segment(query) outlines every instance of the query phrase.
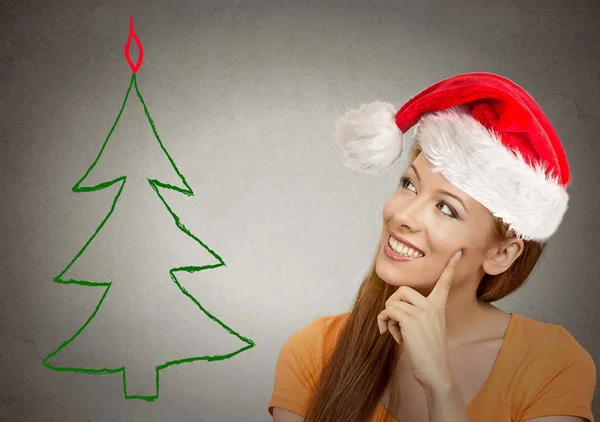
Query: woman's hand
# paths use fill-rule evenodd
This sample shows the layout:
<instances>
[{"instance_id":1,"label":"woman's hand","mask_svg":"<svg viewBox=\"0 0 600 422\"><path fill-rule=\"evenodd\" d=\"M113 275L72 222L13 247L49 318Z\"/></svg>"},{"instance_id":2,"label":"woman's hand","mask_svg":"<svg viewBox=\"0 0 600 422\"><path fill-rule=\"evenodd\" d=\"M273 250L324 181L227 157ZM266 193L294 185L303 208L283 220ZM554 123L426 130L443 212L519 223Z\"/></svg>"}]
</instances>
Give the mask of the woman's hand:
<instances>
[{"instance_id":1,"label":"woman's hand","mask_svg":"<svg viewBox=\"0 0 600 422\"><path fill-rule=\"evenodd\" d=\"M386 302L385 309L378 315L377 322L381 335L388 330L398 343L402 340L412 368L414 377L423 387L431 387L437 384L450 381L454 378L450 367L446 333L445 308L453 274L462 251L458 251L447 265L430 294L426 298L415 290L408 286L400 286L396 292L390 296Z\"/></svg>"}]
</instances>

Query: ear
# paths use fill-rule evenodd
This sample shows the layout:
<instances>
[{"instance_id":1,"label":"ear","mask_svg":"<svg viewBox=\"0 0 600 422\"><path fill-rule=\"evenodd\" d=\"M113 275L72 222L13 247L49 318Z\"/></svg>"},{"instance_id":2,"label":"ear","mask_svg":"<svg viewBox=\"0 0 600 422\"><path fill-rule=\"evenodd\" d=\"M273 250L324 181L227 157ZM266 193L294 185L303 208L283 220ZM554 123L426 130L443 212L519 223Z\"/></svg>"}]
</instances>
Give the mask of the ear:
<instances>
[{"instance_id":1,"label":"ear","mask_svg":"<svg viewBox=\"0 0 600 422\"><path fill-rule=\"evenodd\" d=\"M521 254L523 252L524 244L523 240L516 238L512 238L499 244L494 245L494 247L490 248L482 265L485 272L490 275L497 275L507 270L512 264Z\"/></svg>"}]
</instances>

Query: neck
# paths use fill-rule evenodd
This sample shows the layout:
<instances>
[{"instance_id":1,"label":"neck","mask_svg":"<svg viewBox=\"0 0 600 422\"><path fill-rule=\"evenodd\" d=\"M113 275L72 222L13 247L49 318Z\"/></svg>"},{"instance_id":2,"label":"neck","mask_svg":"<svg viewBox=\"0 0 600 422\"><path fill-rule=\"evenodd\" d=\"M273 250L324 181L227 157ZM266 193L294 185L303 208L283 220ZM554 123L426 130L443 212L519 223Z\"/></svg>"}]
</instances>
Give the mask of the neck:
<instances>
[{"instance_id":1,"label":"neck","mask_svg":"<svg viewBox=\"0 0 600 422\"><path fill-rule=\"evenodd\" d=\"M458 348L472 342L477 341L489 335L489 323L491 315L503 313L504 312L488 302L481 302L477 300L475 291L465 292L458 288L450 291L446 305L446 329L447 343L450 350ZM400 355L404 360L406 354L401 352ZM401 342L400 349L404 347Z\"/></svg>"},{"instance_id":2,"label":"neck","mask_svg":"<svg viewBox=\"0 0 600 422\"><path fill-rule=\"evenodd\" d=\"M481 280L482 275L478 274L471 281L456 283L452 286L449 292L446 304L446 332L448 344L450 347L480 338L485 331L489 315L504 312L487 302L479 302L476 297L476 292L479 281L474 280ZM429 296L430 290L421 290L417 289L423 296Z\"/></svg>"},{"instance_id":3,"label":"neck","mask_svg":"<svg viewBox=\"0 0 600 422\"><path fill-rule=\"evenodd\" d=\"M498 311L498 309L490 303L478 301L474 293L465 294L457 293L448 297L446 308L446 334L449 347L466 343L481 336L485 323L486 319L483 315L489 315L491 311Z\"/></svg>"}]
</instances>

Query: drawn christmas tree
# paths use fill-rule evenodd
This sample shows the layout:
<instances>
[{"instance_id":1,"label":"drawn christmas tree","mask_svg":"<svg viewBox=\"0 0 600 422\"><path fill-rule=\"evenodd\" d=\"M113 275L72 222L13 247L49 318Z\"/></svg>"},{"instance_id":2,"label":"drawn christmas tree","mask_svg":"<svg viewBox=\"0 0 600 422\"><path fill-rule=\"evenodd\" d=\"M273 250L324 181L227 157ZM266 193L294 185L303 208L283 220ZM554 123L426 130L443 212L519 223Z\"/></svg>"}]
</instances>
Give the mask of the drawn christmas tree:
<instances>
[{"instance_id":1,"label":"drawn christmas tree","mask_svg":"<svg viewBox=\"0 0 600 422\"><path fill-rule=\"evenodd\" d=\"M100 375L122 372L125 399L156 400L159 395L159 371L173 365L202 360L211 361L228 359L255 346L253 341L238 334L203 307L182 285L176 275L179 271L191 273L226 266L222 258L188 230L162 195L168 190L193 196L192 190L170 156L160 138L138 86L136 76L143 60L143 47L133 29L133 20L130 16L130 31L125 47L125 57L132 70L131 80L119 113L98 155L85 174L72 188L72 192L93 192L113 188L116 194L107 214L94 233L64 270L53 279L57 283L105 287L104 293L92 314L76 333L43 359L43 364L50 369ZM135 140L142 146L143 154L129 157L122 152L129 147L121 145L117 148L110 140L124 114L131 107L141 107L152 131L151 139ZM202 260L213 261L202 266L180 263L191 255L195 259L200 253ZM136 42L138 54L135 66L131 60L130 49L132 40ZM159 157L160 164L143 162L145 156Z\"/></svg>"}]
</instances>

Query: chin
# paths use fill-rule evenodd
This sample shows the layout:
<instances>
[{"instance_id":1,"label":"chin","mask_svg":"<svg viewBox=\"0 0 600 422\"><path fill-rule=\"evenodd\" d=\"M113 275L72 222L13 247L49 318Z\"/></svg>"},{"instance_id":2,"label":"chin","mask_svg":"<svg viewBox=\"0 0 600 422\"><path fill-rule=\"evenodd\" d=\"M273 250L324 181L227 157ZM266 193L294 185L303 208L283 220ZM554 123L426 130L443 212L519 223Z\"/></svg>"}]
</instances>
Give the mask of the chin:
<instances>
[{"instance_id":1,"label":"chin","mask_svg":"<svg viewBox=\"0 0 600 422\"><path fill-rule=\"evenodd\" d=\"M424 272L420 260L425 258L421 258L415 261L403 262L396 262L387 257L383 251L380 252L376 261L375 270L377 275L385 282L390 285L398 287L402 285L407 285L419 291L431 289L430 283L427 283L423 280L422 284L417 280L422 277Z\"/></svg>"}]
</instances>

